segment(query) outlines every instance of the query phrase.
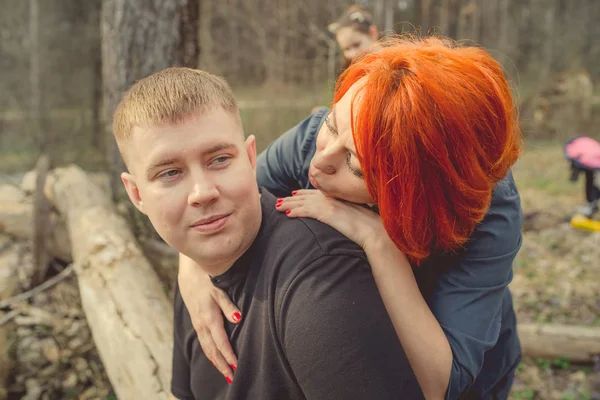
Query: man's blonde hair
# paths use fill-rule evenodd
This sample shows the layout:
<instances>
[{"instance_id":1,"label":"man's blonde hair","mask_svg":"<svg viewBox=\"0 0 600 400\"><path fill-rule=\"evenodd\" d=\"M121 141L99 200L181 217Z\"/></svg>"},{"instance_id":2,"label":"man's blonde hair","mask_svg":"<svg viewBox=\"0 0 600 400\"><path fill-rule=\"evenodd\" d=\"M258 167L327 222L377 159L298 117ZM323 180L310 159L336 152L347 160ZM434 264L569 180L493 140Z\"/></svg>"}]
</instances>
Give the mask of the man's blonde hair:
<instances>
[{"instance_id":1,"label":"man's blonde hair","mask_svg":"<svg viewBox=\"0 0 600 400\"><path fill-rule=\"evenodd\" d=\"M193 113L202 113L211 108L219 106L239 118L239 113L237 103L230 87L224 79L204 71L188 68L176 67L160 71L138 81L125 93L113 116L113 133L118 144L130 138L134 126L143 127L165 123L180 123Z\"/></svg>"}]
</instances>

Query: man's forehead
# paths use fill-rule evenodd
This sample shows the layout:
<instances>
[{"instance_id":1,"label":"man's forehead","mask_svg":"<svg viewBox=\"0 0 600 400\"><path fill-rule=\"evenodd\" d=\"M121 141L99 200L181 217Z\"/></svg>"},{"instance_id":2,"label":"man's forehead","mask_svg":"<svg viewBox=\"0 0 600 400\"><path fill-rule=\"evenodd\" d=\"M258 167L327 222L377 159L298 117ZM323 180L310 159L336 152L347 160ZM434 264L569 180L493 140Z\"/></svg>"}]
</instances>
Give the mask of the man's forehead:
<instances>
[{"instance_id":1,"label":"man's forehead","mask_svg":"<svg viewBox=\"0 0 600 400\"><path fill-rule=\"evenodd\" d=\"M212 121L200 120L191 118L175 124L163 124L147 127L135 126L130 139L124 149L128 159L145 169L149 168L153 165L167 162L164 160L179 160L192 155L209 154L224 150L230 150L243 147L244 141L244 135L240 125L232 118L228 121L223 121L223 118L212 118Z\"/></svg>"}]
</instances>

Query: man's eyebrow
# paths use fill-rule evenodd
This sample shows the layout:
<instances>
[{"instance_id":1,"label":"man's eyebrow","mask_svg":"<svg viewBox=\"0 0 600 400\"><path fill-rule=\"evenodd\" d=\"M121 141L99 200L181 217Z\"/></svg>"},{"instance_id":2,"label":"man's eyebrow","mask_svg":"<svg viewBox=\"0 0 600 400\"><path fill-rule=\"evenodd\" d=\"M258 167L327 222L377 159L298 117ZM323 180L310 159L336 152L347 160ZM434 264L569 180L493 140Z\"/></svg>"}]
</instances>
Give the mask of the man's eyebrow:
<instances>
[{"instance_id":1,"label":"man's eyebrow","mask_svg":"<svg viewBox=\"0 0 600 400\"><path fill-rule=\"evenodd\" d=\"M150 174L154 169L168 165L170 165L176 162L176 158L167 158L169 159L164 159L157 162L151 165L147 168L147 174Z\"/></svg>"},{"instance_id":2,"label":"man's eyebrow","mask_svg":"<svg viewBox=\"0 0 600 400\"><path fill-rule=\"evenodd\" d=\"M233 149L238 147L235 144L227 142L223 142L216 144L213 146L202 152L205 154L211 154L220 151Z\"/></svg>"},{"instance_id":3,"label":"man's eyebrow","mask_svg":"<svg viewBox=\"0 0 600 400\"><path fill-rule=\"evenodd\" d=\"M234 149L237 147L234 143L222 142L217 144L203 151L203 154L212 154L224 150ZM158 168L173 164L177 162L177 158L167 158L159 161L149 166L146 171L148 175L154 170Z\"/></svg>"}]
</instances>

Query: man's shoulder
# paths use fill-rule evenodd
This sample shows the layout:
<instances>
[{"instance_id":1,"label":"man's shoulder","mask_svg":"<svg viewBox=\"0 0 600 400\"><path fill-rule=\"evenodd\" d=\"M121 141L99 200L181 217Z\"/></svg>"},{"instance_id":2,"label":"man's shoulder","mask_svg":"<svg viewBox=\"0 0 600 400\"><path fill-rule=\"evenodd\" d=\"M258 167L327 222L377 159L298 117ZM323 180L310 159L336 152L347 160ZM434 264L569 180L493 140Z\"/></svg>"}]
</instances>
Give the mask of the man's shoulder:
<instances>
[{"instance_id":1,"label":"man's shoulder","mask_svg":"<svg viewBox=\"0 0 600 400\"><path fill-rule=\"evenodd\" d=\"M281 213L277 212L271 217L279 219L269 235L270 241L268 251L277 254L277 258L280 263L279 268L283 266L290 268L284 264L291 263L295 269L301 270L312 262L320 258L353 257L366 261L366 256L362 248L330 226L311 218L290 218Z\"/></svg>"}]
</instances>

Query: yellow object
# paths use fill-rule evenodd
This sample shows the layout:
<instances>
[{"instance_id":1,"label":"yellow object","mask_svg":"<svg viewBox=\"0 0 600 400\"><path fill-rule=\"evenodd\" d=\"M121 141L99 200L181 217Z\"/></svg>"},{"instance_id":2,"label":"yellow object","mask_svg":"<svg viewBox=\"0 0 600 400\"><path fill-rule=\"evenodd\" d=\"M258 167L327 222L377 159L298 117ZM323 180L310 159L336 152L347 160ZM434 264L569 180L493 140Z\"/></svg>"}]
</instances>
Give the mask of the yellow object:
<instances>
[{"instance_id":1,"label":"yellow object","mask_svg":"<svg viewBox=\"0 0 600 400\"><path fill-rule=\"evenodd\" d=\"M593 220L581 214L577 213L571 218L570 223L574 228L592 231L596 232L600 231L600 221Z\"/></svg>"}]
</instances>

